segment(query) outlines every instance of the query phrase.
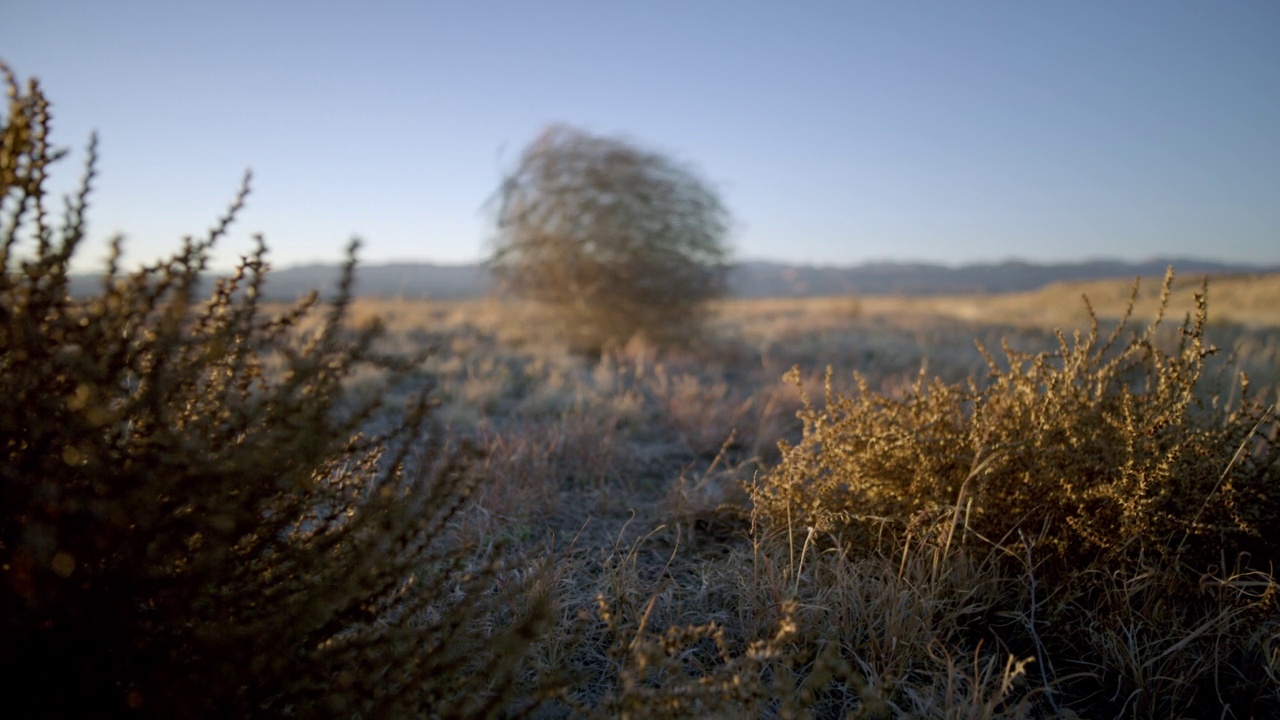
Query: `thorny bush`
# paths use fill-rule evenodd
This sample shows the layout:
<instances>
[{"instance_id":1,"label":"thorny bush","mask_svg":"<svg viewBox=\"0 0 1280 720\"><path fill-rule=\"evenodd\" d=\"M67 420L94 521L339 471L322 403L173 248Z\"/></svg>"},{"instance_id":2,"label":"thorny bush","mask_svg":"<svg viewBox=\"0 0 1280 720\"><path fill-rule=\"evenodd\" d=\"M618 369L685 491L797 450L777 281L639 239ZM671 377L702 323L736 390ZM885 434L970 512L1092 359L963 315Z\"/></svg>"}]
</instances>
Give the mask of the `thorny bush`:
<instances>
[{"instance_id":1,"label":"thorny bush","mask_svg":"<svg viewBox=\"0 0 1280 720\"><path fill-rule=\"evenodd\" d=\"M1147 553L1220 560L1219 548L1252 553L1259 562L1275 561L1280 537L1280 465L1274 407L1253 396L1244 377L1240 402L1229 408L1196 393L1205 357L1215 350L1205 342L1206 303L1203 291L1197 297L1199 311L1178 329L1175 347L1167 350L1161 336L1161 317L1117 349L1128 322L1121 322L1104 342L1095 317L1088 335L1059 336L1058 352L1025 354L1006 347L1004 365L985 352L991 371L986 384L951 385L922 375L900 398L876 394L859 377L856 394L837 393L828 374L825 408L818 408L803 396L803 438L796 446L782 445L783 462L752 490L757 509L775 521L791 520L826 530L868 528L884 517L905 520L922 511L951 509L965 530L999 544L1018 544L1018 532L1040 535L1069 564ZM1164 307L1173 271L1165 279ZM799 387L798 369L788 376Z\"/></svg>"},{"instance_id":2,"label":"thorny bush","mask_svg":"<svg viewBox=\"0 0 1280 720\"><path fill-rule=\"evenodd\" d=\"M1081 696L1112 697L1095 706L1103 714L1163 716L1171 712L1214 713L1280 707L1274 639L1280 633L1273 570L1280 555L1280 429L1272 399L1256 395L1242 374L1236 402L1226 402L1199 387L1205 358L1215 350L1205 341L1207 287L1197 294L1196 311L1172 334L1161 328L1173 276L1172 268L1164 281L1159 314L1150 325L1127 336L1129 313L1104 339L1095 314L1088 333L1058 334L1058 351L1030 354L1004 347L1004 363L981 349L991 368L985 383L951 384L925 376L899 394L876 393L859 376L855 393L837 392L829 369L823 407L806 397L796 368L788 376L802 394L803 437L796 445L781 443L782 461L749 487L757 517L783 533L824 538L850 552L906 553L912 545L936 547L935 571L964 553L995 556L1013 601L976 630L1036 659L1045 687L1072 688Z\"/></svg>"},{"instance_id":3,"label":"thorny bush","mask_svg":"<svg viewBox=\"0 0 1280 720\"><path fill-rule=\"evenodd\" d=\"M376 324L353 332L344 323L355 264L349 259L335 300L326 310L313 295L280 315L265 317L257 302L266 274L263 243L201 302L194 296L210 250L236 216L247 194L247 181L226 215L203 241L187 240L178 254L132 273L120 272L121 241L116 238L98 293L72 298L68 265L86 233L85 213L96 157L96 142L90 142L86 176L57 229L50 224L45 186L50 165L64 153L49 146L50 107L34 79L23 88L4 66L10 108L0 135L0 265L0 638L0 671L10 692L4 703L13 717L92 717L128 714L157 717L475 715L507 703L520 657L544 612L534 599L515 612L511 595L492 591L498 558L443 542L444 529L469 493L466 457L428 429L430 379L414 377L416 361L396 361L375 352ZM343 383L358 368L370 366L389 372L393 382L418 382L399 428L366 438L381 404L344 400ZM299 332L298 322L317 311L325 314L314 333Z\"/></svg>"}]
</instances>

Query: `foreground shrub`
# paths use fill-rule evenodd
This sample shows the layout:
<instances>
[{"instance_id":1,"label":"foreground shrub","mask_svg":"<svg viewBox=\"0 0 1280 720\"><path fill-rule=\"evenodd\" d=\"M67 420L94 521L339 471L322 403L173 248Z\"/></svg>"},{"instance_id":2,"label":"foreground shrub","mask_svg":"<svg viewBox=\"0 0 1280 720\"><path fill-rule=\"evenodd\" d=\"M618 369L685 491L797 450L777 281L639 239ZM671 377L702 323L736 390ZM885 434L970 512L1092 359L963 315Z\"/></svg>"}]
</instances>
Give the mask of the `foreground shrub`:
<instances>
[{"instance_id":1,"label":"foreground shrub","mask_svg":"<svg viewBox=\"0 0 1280 720\"><path fill-rule=\"evenodd\" d=\"M17 717L298 715L475 714L504 703L522 649L540 615L536 602L512 616L512 597L490 593L497 561L444 543L444 530L467 496L465 458L427 430L427 392L416 391L398 427L374 438L360 435L382 410L377 399L361 404L344 401L343 382L359 369L373 366L398 381L413 381L413 365L376 354L377 325L353 332L344 323L355 264L349 260L336 298L313 333L292 330L319 307L314 295L278 316L266 317L256 303L266 275L263 244L201 303L193 295L213 243L224 235L246 196L248 182L216 229L169 258L128 275L117 271L121 243L115 241L100 294L72 300L67 267L85 233L85 213L96 154L91 142L87 176L56 232L47 215L44 185L50 164L61 155L49 146L49 106L34 80L23 91L6 68L10 111L0 136L0 200L3 213L0 289L0 583L0 672L9 690L4 706Z\"/></svg>"},{"instance_id":2,"label":"foreground shrub","mask_svg":"<svg viewBox=\"0 0 1280 720\"><path fill-rule=\"evenodd\" d=\"M1255 399L1244 384L1243 400L1233 409L1199 398L1196 391L1205 357L1214 351L1204 340L1206 307L1201 293L1198 314L1180 327L1175 349L1162 349L1159 319L1116 350L1127 324L1122 323L1104 343L1095 321L1088 335L1062 336L1058 353L1022 354L1006 347L1005 367L987 355L992 373L986 385L951 385L923 376L899 398L876 394L861 381L855 394L834 392L829 375L825 408L817 408L805 396L803 439L794 447L783 444L783 462L753 490L757 508L776 521L791 520L825 530L865 528L874 518L908 518L920 511L954 507L963 528L995 542L1018 544L1017 531L1043 537L1065 561L1084 567L1116 555L1205 553L1217 561L1219 548L1255 552L1255 561L1275 560L1280 527L1280 455L1277 451L1275 409ZM798 370L788 376L799 387Z\"/></svg>"},{"instance_id":3,"label":"foreground shrub","mask_svg":"<svg viewBox=\"0 0 1280 720\"><path fill-rule=\"evenodd\" d=\"M1001 642L1036 659L1046 687L1055 673L1076 676L1070 685L1104 697L1100 712L1146 716L1246 709L1243 716L1279 706L1271 639L1279 632L1272 570L1280 554L1280 455L1274 406L1256 398L1242 377L1239 402L1230 407L1197 391L1205 357L1214 351L1205 343L1206 301L1200 292L1196 312L1171 337L1161 331L1161 317L1123 343L1128 317L1103 341L1095 318L1088 335L1060 336L1058 352L1025 354L1006 347L1004 365L987 356L991 371L986 384L953 385L923 377L896 397L872 392L860 377L856 393L836 392L828 371L825 407L803 398L803 437L797 445L782 444L782 461L750 489L757 513L773 527L835 539L848 547L877 548L890 536L904 557L912 542L936 545L935 570L970 550L1004 557L1000 571L1018 591L1018 606L1003 608ZM1161 309L1166 304L1173 271L1165 280Z\"/></svg>"}]
</instances>

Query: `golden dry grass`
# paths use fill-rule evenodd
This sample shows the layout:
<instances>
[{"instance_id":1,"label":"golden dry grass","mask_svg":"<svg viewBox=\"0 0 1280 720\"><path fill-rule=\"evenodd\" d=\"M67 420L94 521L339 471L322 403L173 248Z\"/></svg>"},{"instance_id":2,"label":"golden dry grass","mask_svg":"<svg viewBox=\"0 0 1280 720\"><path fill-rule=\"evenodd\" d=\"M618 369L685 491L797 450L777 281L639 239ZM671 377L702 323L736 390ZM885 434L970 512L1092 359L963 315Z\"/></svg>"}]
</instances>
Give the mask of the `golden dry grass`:
<instances>
[{"instance_id":1,"label":"golden dry grass","mask_svg":"<svg viewBox=\"0 0 1280 720\"><path fill-rule=\"evenodd\" d=\"M1280 700L1273 577L1246 557L1194 572L1149 553L1116 564L1047 535L1043 523L999 538L985 533L971 504L960 514L950 496L920 497L900 511L864 504L856 533L806 516L801 495L791 506L753 502L745 490L779 472L778 439L801 440L800 393L779 380L786 369L799 364L798 386L813 399L823 398L823 367L835 365L834 390L853 390L853 371L863 375L863 388L888 403L909 402L922 367L941 382L985 382L991 368L973 343L977 338L998 354L1002 339L1025 353L1062 351L1054 325L1088 330L1088 313L1077 291L1094 291L1104 339L1122 315L1133 284L1112 282L1049 289L1033 295L943 299L881 298L729 301L721 303L702 343L683 352L661 352L637 342L594 361L571 355L524 320L521 308L490 301L436 303L360 300L353 311L381 315L403 351L430 341L445 351L428 365L440 380L441 412L461 435L475 437L486 462L465 533L472 541L499 536L556 561L550 594L559 603L561 624L539 642L538 677L569 670L548 715L728 717L1054 717L1159 717L1190 712L1261 718ZM1208 405L1237 402L1229 382L1210 382L1230 366L1253 368L1255 399L1274 404L1279 323L1267 300L1280 278L1226 278L1240 325L1213 320L1218 279L1210 280L1207 339L1226 348L1204 359L1208 376L1196 392ZM944 468L973 471L972 447L959 437L921 446L905 477L946 484ZM1177 325L1198 284L1173 283L1167 316ZM1201 458L1203 501L1231 459ZM1073 467L1036 450L1046 487ZM903 431L939 432L929 419L900 416ZM1138 291L1137 314L1160 294L1159 282ZM1078 305L1078 315L1055 305L1037 313L1034 298ZM1122 334L1122 346L1154 316L1153 310ZM1155 333L1152 348L1177 342L1177 333ZM1192 432L1188 415L1162 433ZM1108 455L1077 459L1108 468ZM1004 431L1015 436L1031 426L1021 420ZM1078 411L1114 412L1082 401ZM1055 430L1036 441L1051 451ZM1096 419L1062 417L1090 428ZM1139 547L1116 537L1125 554ZM1169 470L1155 457L1152 471Z\"/></svg>"},{"instance_id":2,"label":"golden dry grass","mask_svg":"<svg viewBox=\"0 0 1280 720\"><path fill-rule=\"evenodd\" d=\"M1081 297L1087 297L1100 321L1118 321L1127 308L1133 283L1125 279L1058 283L1033 292L991 295L912 298L866 298L863 303L864 311L870 314L893 316L907 313L948 317L972 321L1035 327L1083 328L1090 321ZM1228 275L1212 277L1209 299L1212 307L1211 323L1235 324L1251 328L1280 328L1280 274L1255 275ZM1204 276L1176 277L1167 313L1172 317L1179 318L1195 311L1192 295L1202 282ZM1160 278L1144 278L1133 310L1137 318L1154 317L1160 297Z\"/></svg>"}]
</instances>

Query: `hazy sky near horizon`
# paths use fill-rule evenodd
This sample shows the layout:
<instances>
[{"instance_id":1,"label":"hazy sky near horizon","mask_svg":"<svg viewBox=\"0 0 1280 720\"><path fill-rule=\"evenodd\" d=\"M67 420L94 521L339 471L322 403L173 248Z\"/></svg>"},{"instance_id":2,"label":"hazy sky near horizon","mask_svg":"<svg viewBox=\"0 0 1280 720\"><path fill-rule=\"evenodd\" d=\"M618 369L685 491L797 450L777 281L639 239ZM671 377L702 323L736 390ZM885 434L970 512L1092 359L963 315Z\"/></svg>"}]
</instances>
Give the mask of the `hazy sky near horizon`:
<instances>
[{"instance_id":1,"label":"hazy sky near horizon","mask_svg":"<svg viewBox=\"0 0 1280 720\"><path fill-rule=\"evenodd\" d=\"M737 220L732 242L739 257L841 265L871 260L962 262L1177 256L1275 264L1280 256L1280 2L762 2L697 0L490 2L81 2L8 0L0 21L0 57L22 78L37 76L53 104L56 143L74 150L55 175L60 193L77 181L88 134L99 131L101 160L81 269L98 268L108 236L123 231L132 259L149 260L174 249L184 234L203 234L224 210L246 168L253 168L253 192L241 221L215 258L220 266L250 249L252 232L264 232L275 266L337 261L351 235L364 239L363 261L471 261L484 257L491 226L484 205L525 144L549 121L626 137L689 162L718 190Z\"/></svg>"}]
</instances>

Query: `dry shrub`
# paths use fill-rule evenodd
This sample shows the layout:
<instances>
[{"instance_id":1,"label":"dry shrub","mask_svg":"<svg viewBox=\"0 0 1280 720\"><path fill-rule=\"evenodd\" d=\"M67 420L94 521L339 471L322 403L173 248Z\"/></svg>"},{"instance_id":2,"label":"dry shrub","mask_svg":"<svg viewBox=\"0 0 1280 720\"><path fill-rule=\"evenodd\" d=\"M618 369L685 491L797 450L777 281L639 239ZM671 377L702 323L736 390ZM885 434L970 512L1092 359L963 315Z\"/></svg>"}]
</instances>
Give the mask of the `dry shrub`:
<instances>
[{"instance_id":1,"label":"dry shrub","mask_svg":"<svg viewBox=\"0 0 1280 720\"><path fill-rule=\"evenodd\" d=\"M0 135L0 199L3 215L0 287L0 585L0 672L10 689L5 707L17 717L157 716L164 717L474 715L503 706L514 683L521 653L542 614L539 598L492 593L498 558L442 543L443 531L467 499L467 455L426 431L429 405L425 391L415 391L401 425L372 438L360 434L378 423L379 401L348 402L341 388L354 371L371 366L410 381L414 365L375 354L376 325L352 332L344 324L355 260L348 261L336 299L311 333L292 330L320 307L313 296L278 316L263 317L256 301L266 273L263 243L202 303L193 294L210 249L236 217L248 185L208 237L130 275L117 271L121 243L115 241L100 294L77 300L68 295L68 264L84 236L84 218L96 154L90 143L87 176L56 231L48 220L44 185L50 164L62 154L49 146L49 106L34 79L23 90L6 67L10 110Z\"/></svg>"},{"instance_id":2,"label":"dry shrub","mask_svg":"<svg viewBox=\"0 0 1280 720\"><path fill-rule=\"evenodd\" d=\"M994 549L1004 560L993 572L1021 591L1003 613L1017 621L990 632L1038 660L1047 687L1054 672L1075 677L1060 684L1089 694L1100 712L1157 716L1176 710L1252 712L1275 707L1276 687L1263 674L1267 651L1258 640L1275 631L1273 566L1280 557L1280 453L1274 407L1256 400L1242 377L1237 402L1230 405L1197 392L1205 358L1215 350L1204 341L1207 287L1196 295L1196 310L1173 335L1161 331L1162 316L1123 343L1128 317L1104 341L1094 320L1089 334L1058 335L1058 352L1019 353L1006 346L1003 365L987 355L991 375L986 383L951 384L925 377L894 397L874 393L860 377L854 394L836 392L828 375L825 407L803 398L803 438L794 446L782 443L782 462L749 488L758 514L770 527L833 534L848 548L878 549L887 536L905 548L924 541L941 547L940 564L951 562L951 548ZM1164 282L1161 308L1168 298L1172 269Z\"/></svg>"},{"instance_id":3,"label":"dry shrub","mask_svg":"<svg viewBox=\"0 0 1280 720\"><path fill-rule=\"evenodd\" d=\"M621 139L596 136L563 124L548 126L522 153L517 169L504 181L496 196L497 234L492 266L503 287L549 311L541 324L553 327L575 350L596 353L607 346L620 346L639 333L660 344L687 344L698 337L706 301L724 294L728 214L717 195L689 167Z\"/></svg>"},{"instance_id":4,"label":"dry shrub","mask_svg":"<svg viewBox=\"0 0 1280 720\"><path fill-rule=\"evenodd\" d=\"M672 626L658 632L646 627L657 596L653 596L641 616L624 620L603 596L598 597L598 611L605 630L614 641L607 652L617 667L617 682L593 708L575 707L576 712L585 717L663 718L758 717L785 695L788 709L800 707L797 689L789 676L778 675L790 658L790 644L797 630L794 618L796 609L792 603L781 607L773 634L750 643L742 652L735 652L726 638L726 630L715 622L698 625ZM815 679L822 685L827 680L820 673Z\"/></svg>"},{"instance_id":5,"label":"dry shrub","mask_svg":"<svg viewBox=\"0 0 1280 720\"><path fill-rule=\"evenodd\" d=\"M1044 691L1035 661L981 637L982 621L1000 608L1010 591L993 570L994 553L970 554L928 543L916 543L897 556L856 556L811 533L789 539L783 531L763 532L750 547L693 548L675 533L656 530L630 546L616 546L605 562L595 628L586 625L589 641L596 648L594 682L579 684L567 701L580 715L596 717L861 718L915 717L1032 718ZM654 551L666 544L669 549L660 559Z\"/></svg>"},{"instance_id":6,"label":"dry shrub","mask_svg":"<svg viewBox=\"0 0 1280 720\"><path fill-rule=\"evenodd\" d=\"M1159 336L1160 318L1113 352L1126 324L1102 342L1095 322L1089 335L1059 336L1059 352L1028 354L1007 349L1005 367L989 357L990 379L984 386L948 384L923 376L899 398L875 394L862 382L854 395L829 391L821 410L804 397L804 437L796 446L783 446L784 461L752 491L759 509L772 520L811 524L822 529L856 528L864 517L907 517L921 509L955 507L965 528L998 543L1017 542L1017 530L1038 535L1047 522L1047 542L1064 558L1087 567L1096 558L1152 552L1182 556L1195 551L1218 560L1217 547L1253 552L1259 562L1275 558L1280 493L1274 484L1280 465L1273 408L1254 401L1246 389L1235 408L1202 402L1195 392L1204 358L1214 350L1204 343L1205 301L1200 293L1198 314L1182 324L1175 349L1165 350Z\"/></svg>"}]
</instances>

